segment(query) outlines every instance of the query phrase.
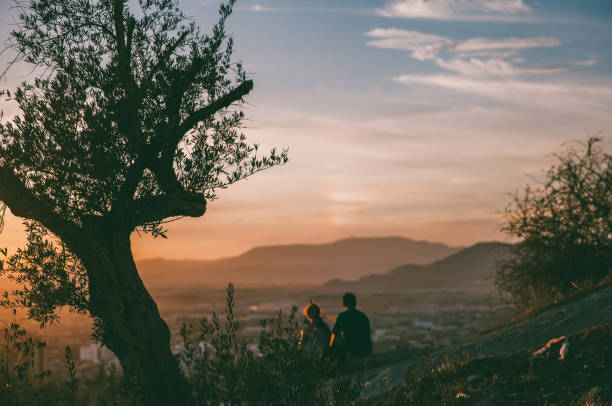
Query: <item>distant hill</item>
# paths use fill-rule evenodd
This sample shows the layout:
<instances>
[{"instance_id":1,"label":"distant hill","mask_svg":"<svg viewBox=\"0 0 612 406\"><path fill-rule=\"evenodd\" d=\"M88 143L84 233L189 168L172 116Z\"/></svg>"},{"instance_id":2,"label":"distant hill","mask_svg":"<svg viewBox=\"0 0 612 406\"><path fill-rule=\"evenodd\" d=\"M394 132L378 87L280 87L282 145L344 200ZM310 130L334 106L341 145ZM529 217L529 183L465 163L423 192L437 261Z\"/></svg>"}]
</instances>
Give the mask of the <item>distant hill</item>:
<instances>
[{"instance_id":1,"label":"distant hill","mask_svg":"<svg viewBox=\"0 0 612 406\"><path fill-rule=\"evenodd\" d=\"M398 237L384 237L382 238L349 238L326 244L310 245L289 245L267 246L254 248L239 256L220 260L208 261L152 259L138 262L137 266L146 285L153 288L191 286L198 285L219 286L231 282L243 287L247 286L251 287L277 285L319 285L334 278L353 280L372 274L381 274L404 263L425 264L439 260L460 250L440 243L433 243Z\"/></svg>"},{"instance_id":2,"label":"distant hill","mask_svg":"<svg viewBox=\"0 0 612 406\"><path fill-rule=\"evenodd\" d=\"M400 266L384 274L366 276L356 281L332 280L325 284L324 288L338 290L371 291L410 290L440 288L455 289L481 288L488 290L492 289L496 262L508 253L510 245L497 242L489 242L476 244L428 265L410 264Z\"/></svg>"}]
</instances>

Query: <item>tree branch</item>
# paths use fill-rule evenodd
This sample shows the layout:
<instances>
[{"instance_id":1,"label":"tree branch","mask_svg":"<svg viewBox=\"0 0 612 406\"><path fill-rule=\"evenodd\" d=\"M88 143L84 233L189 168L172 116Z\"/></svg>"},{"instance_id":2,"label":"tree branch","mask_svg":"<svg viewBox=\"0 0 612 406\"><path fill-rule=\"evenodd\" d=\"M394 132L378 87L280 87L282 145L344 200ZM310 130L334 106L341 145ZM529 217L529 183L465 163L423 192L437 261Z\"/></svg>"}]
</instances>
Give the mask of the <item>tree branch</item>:
<instances>
[{"instance_id":1,"label":"tree branch","mask_svg":"<svg viewBox=\"0 0 612 406\"><path fill-rule=\"evenodd\" d=\"M111 210L115 210L116 207L121 205L125 202L129 202L133 197L139 182L147 165L145 156L147 152L142 152L141 154L132 165L128 168L125 176L125 180L121 186L111 205Z\"/></svg>"},{"instance_id":2,"label":"tree branch","mask_svg":"<svg viewBox=\"0 0 612 406\"><path fill-rule=\"evenodd\" d=\"M194 112L188 117L178 126L178 130L165 138L159 138L160 144L150 146L141 152L141 155L128 171L127 178L117 199L118 202L131 198L130 193L133 193L145 167L147 167L153 171L165 191L171 193L176 193L182 191L182 187L175 187L180 185L172 170L165 170L160 162L152 163L151 161L158 152L161 152L165 161L170 163L170 168L172 168L171 163L178 144L185 134L199 122L213 115L220 110L227 107L236 101L241 99L251 91L253 87L253 81L248 79L232 90L211 103L205 107ZM185 75L195 74L199 70L201 61L197 58L193 63L191 68Z\"/></svg>"},{"instance_id":3,"label":"tree branch","mask_svg":"<svg viewBox=\"0 0 612 406\"><path fill-rule=\"evenodd\" d=\"M177 193L184 192L183 186L177 178L173 168L173 163L172 159L164 160L159 159L152 163L149 167L155 176L159 184L163 190L167 193Z\"/></svg>"},{"instance_id":4,"label":"tree branch","mask_svg":"<svg viewBox=\"0 0 612 406\"><path fill-rule=\"evenodd\" d=\"M124 5L123 0L113 0L113 21L115 32L115 36L117 49L121 62L124 62L124 51L126 47L125 38L125 31L123 14L124 10Z\"/></svg>"},{"instance_id":5,"label":"tree branch","mask_svg":"<svg viewBox=\"0 0 612 406\"><path fill-rule=\"evenodd\" d=\"M181 140L185 133L192 129L200 122L213 115L220 110L229 106L236 101L240 100L252 90L253 86L252 80L247 80L232 90L211 103L205 107L194 112L181 123L175 136L170 145L173 147L172 152Z\"/></svg>"},{"instance_id":6,"label":"tree branch","mask_svg":"<svg viewBox=\"0 0 612 406\"><path fill-rule=\"evenodd\" d=\"M0 200L4 202L15 216L34 220L44 225L45 227L65 241L73 239L78 233L79 229L76 225L66 220L54 212L51 205L42 199L35 197L30 190L25 187L21 181L10 168L0 167Z\"/></svg>"},{"instance_id":7,"label":"tree branch","mask_svg":"<svg viewBox=\"0 0 612 406\"><path fill-rule=\"evenodd\" d=\"M178 144L186 132L193 128L197 123L213 115L220 110L230 105L234 102L241 99L253 89L253 81L247 80L232 90L211 103L205 107L194 112L179 125L177 131L173 131L166 138L157 138L161 144L152 145L146 156L149 157L148 168L152 170L163 189L169 193L176 193L183 190L182 186L176 178L172 166L175 151ZM156 159L152 157L157 153L161 153L161 158Z\"/></svg>"},{"instance_id":8,"label":"tree branch","mask_svg":"<svg viewBox=\"0 0 612 406\"><path fill-rule=\"evenodd\" d=\"M200 217L205 213L206 207L206 201L201 194L189 192L174 193L147 197L133 200L128 211L129 220L133 228L146 224L163 220L170 217L184 216L193 217Z\"/></svg>"},{"instance_id":9,"label":"tree branch","mask_svg":"<svg viewBox=\"0 0 612 406\"><path fill-rule=\"evenodd\" d=\"M156 74L162 70L170 59L172 55L179 47L183 45L185 38L189 35L189 31L184 31L179 37L179 38L168 46L163 54L159 57L157 62L142 81L141 85L141 89L148 89Z\"/></svg>"}]
</instances>

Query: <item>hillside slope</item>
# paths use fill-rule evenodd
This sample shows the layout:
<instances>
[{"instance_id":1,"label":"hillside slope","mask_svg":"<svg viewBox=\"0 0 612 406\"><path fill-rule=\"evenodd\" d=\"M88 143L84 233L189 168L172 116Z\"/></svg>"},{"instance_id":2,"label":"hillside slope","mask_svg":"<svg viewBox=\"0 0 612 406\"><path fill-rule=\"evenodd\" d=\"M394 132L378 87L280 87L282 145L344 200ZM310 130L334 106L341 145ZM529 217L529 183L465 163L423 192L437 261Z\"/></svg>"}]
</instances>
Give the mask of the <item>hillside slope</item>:
<instances>
[{"instance_id":1,"label":"hillside slope","mask_svg":"<svg viewBox=\"0 0 612 406\"><path fill-rule=\"evenodd\" d=\"M534 315L521 321L509 324L475 338L462 345L443 348L429 355L416 356L370 369L366 373L367 377L366 394L372 397L376 405L392 404L399 399L413 399L405 404L433 405L446 404L455 404L455 394L464 393L469 396L461 403L485 406L508 404L542 405L547 404L612 405L612 283L589 292L585 292L558 304L553 305ZM567 337L569 345L565 360L559 360L560 343L552 346L542 357L534 357L533 353L543 347L551 340L563 336ZM392 376L391 385L397 388L383 396L384 386L379 383L386 376ZM407 370L412 372L410 385L404 385ZM418 393L410 393L416 382Z\"/></svg>"},{"instance_id":2,"label":"hillside slope","mask_svg":"<svg viewBox=\"0 0 612 406\"><path fill-rule=\"evenodd\" d=\"M462 352L473 354L497 355L519 350L530 350L539 348L552 338L572 334L600 323L612 320L612 285L608 285L590 292L585 292L564 302L553 305L533 316L519 322L512 323L475 339L461 348Z\"/></svg>"}]
</instances>

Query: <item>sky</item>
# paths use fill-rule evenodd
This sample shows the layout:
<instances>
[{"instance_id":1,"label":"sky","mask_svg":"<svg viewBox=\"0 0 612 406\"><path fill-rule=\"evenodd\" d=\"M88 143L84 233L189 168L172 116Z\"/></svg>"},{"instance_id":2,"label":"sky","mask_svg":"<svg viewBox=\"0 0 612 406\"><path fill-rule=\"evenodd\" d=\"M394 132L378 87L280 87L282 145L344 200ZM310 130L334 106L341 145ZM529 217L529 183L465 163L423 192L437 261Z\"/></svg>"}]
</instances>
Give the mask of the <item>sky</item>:
<instances>
[{"instance_id":1,"label":"sky","mask_svg":"<svg viewBox=\"0 0 612 406\"><path fill-rule=\"evenodd\" d=\"M598 134L604 137L604 148L612 151L612 2L607 0L336 0L239 0L227 26L235 41L235 58L242 61L256 86L247 99L245 136L264 147L289 148L290 161L286 165L270 169L218 193L203 217L168 224L168 240L136 235L131 239L136 260L153 257L208 259L237 255L255 246L298 243L322 243L352 236L401 236L463 247L480 241L507 240L499 230L510 193L537 177L554 161L551 154L562 150L562 143ZM218 0L182 0L178 4L205 29L215 21ZM16 247L25 240L20 220L9 215L0 238L0 246ZM6 39L12 19L9 0L0 0L0 36ZM0 86L8 89L28 76L26 71L12 71ZM5 119L16 113L0 100Z\"/></svg>"}]
</instances>

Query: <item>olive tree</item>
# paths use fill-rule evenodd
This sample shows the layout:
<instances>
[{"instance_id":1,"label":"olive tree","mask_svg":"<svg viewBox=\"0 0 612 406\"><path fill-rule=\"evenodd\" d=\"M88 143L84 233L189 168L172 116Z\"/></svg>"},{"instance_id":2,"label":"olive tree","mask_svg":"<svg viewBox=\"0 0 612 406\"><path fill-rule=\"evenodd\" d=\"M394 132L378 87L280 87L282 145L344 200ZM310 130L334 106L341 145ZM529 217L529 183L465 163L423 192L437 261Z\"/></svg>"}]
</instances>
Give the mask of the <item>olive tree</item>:
<instances>
[{"instance_id":1,"label":"olive tree","mask_svg":"<svg viewBox=\"0 0 612 406\"><path fill-rule=\"evenodd\" d=\"M591 137L586 143L570 144L562 153L553 155L556 161L546 172L543 180L535 186L527 186L520 192L514 194L512 201L505 211L505 221L502 230L512 237L518 238L519 242L512 247L510 256L498 264L496 283L501 292L508 294L521 306L528 306L537 302L545 302L567 294L586 283L590 285L598 282L610 275L612 271L612 156L601 148L601 138Z\"/></svg>"},{"instance_id":2,"label":"olive tree","mask_svg":"<svg viewBox=\"0 0 612 406\"><path fill-rule=\"evenodd\" d=\"M287 161L286 151L258 155L257 146L248 143L241 131L244 116L239 106L253 87L241 64L232 60L233 42L224 29L235 0L228 0L220 5L218 19L210 33L204 33L177 7L177 0L27 0L15 4L19 21L6 46L15 56L12 66L32 65L31 77L15 88L3 92L4 98L20 108L16 117L0 122L0 202L15 215L27 219L28 245L7 259L1 271L16 280L21 288L4 297L4 304L30 308L30 316L44 323L54 320L56 309L63 306L92 316L98 338L119 357L125 376L130 379L144 404L192 404L191 391L170 350L170 331L138 274L131 251L130 236L135 230L164 237L163 222L176 218L202 216L216 191L259 171Z\"/></svg>"}]
</instances>

